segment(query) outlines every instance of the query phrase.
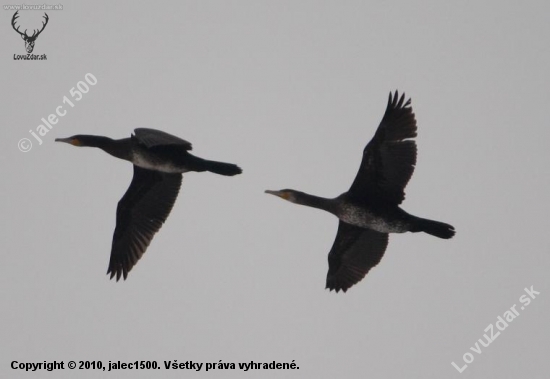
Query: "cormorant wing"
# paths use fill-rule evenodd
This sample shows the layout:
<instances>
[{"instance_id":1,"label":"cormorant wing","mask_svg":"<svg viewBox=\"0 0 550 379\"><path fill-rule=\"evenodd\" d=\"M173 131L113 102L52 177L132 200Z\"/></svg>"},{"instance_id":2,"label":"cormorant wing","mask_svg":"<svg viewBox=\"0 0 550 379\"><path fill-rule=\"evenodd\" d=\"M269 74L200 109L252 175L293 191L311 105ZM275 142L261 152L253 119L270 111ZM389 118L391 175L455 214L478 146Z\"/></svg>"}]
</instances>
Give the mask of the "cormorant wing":
<instances>
[{"instance_id":1,"label":"cormorant wing","mask_svg":"<svg viewBox=\"0 0 550 379\"><path fill-rule=\"evenodd\" d=\"M386 249L388 242L388 234L362 228L340 221L337 234L334 243L328 256L329 267L326 284L326 288L337 291L342 290L345 292L352 286L362 280L372 267L376 266L380 261Z\"/></svg>"},{"instance_id":2,"label":"cormorant wing","mask_svg":"<svg viewBox=\"0 0 550 379\"><path fill-rule=\"evenodd\" d=\"M352 196L358 198L369 198L379 200L384 200L392 204L400 204L405 198L404 189L411 177L416 163L417 150L415 141L409 139L416 137L417 126L414 114L410 105L410 99L404 104L404 93L399 99L397 90L394 96L390 93L387 108L380 124L373 138L365 147L361 164L356 177L348 192Z\"/></svg>"},{"instance_id":3,"label":"cormorant wing","mask_svg":"<svg viewBox=\"0 0 550 379\"><path fill-rule=\"evenodd\" d=\"M116 275L116 281L120 279L121 275L126 279L129 272L145 252L150 242L167 218L176 200L181 184L182 174L170 174L144 169L134 165L134 176L128 189L118 204L116 222L108 271L111 279Z\"/></svg>"},{"instance_id":4,"label":"cormorant wing","mask_svg":"<svg viewBox=\"0 0 550 379\"><path fill-rule=\"evenodd\" d=\"M191 143L180 138L172 135L165 132L153 129L147 128L138 128L134 130L135 136L138 140L142 144L149 148L157 146L176 145L181 147L187 150L192 150L192 145Z\"/></svg>"}]
</instances>

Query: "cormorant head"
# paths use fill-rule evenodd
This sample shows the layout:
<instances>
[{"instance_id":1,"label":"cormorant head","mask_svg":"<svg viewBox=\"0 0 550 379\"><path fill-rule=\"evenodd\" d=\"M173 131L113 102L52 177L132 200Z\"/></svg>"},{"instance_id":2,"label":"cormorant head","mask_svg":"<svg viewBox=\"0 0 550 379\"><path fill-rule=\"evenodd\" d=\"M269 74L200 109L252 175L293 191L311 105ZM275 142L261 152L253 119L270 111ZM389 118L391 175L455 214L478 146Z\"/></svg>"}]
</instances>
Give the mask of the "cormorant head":
<instances>
[{"instance_id":1,"label":"cormorant head","mask_svg":"<svg viewBox=\"0 0 550 379\"><path fill-rule=\"evenodd\" d=\"M55 141L58 142L63 142L68 143L74 146L84 146L83 139L84 138L81 138L86 136L78 135L74 135L74 136L66 138L56 138Z\"/></svg>"},{"instance_id":2,"label":"cormorant head","mask_svg":"<svg viewBox=\"0 0 550 379\"><path fill-rule=\"evenodd\" d=\"M277 191L270 190L266 190L265 193L271 194L279 197L288 201L295 203L297 202L297 199L300 193L297 191L290 189L285 189Z\"/></svg>"}]
</instances>

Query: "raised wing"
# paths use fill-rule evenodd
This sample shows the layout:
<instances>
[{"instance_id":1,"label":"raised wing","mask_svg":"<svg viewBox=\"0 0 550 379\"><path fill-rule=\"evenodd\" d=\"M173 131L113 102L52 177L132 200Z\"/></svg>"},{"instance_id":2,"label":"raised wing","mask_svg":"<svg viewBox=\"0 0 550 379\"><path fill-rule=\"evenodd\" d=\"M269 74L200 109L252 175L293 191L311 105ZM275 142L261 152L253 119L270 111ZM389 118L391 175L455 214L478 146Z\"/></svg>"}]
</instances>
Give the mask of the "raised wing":
<instances>
[{"instance_id":1,"label":"raised wing","mask_svg":"<svg viewBox=\"0 0 550 379\"><path fill-rule=\"evenodd\" d=\"M116 227L114 233L111 254L108 271L111 279L116 275L117 282L122 275L126 279L129 272L145 252L155 234L166 220L176 200L181 184L182 174L170 174L144 169L134 165L134 175L129 188L118 204L117 211Z\"/></svg>"},{"instance_id":2,"label":"raised wing","mask_svg":"<svg viewBox=\"0 0 550 379\"><path fill-rule=\"evenodd\" d=\"M340 221L335 241L328 256L329 267L326 284L326 288L338 292L342 290L345 292L352 286L362 280L372 267L376 266L380 261L386 249L388 242L388 234L377 232L373 230L360 228Z\"/></svg>"},{"instance_id":3,"label":"raised wing","mask_svg":"<svg viewBox=\"0 0 550 379\"><path fill-rule=\"evenodd\" d=\"M415 117L410 104L410 98L406 103L404 93L399 99L397 90L394 96L390 93L387 108L382 120L374 136L364 149L362 161L356 177L348 192L353 197L358 199L367 198L385 201L392 204L400 204L405 198L404 190L413 173L416 162L417 151L416 142L410 139L417 136L417 129Z\"/></svg>"},{"instance_id":4,"label":"raised wing","mask_svg":"<svg viewBox=\"0 0 550 379\"><path fill-rule=\"evenodd\" d=\"M139 140L138 141L144 145L148 148L159 146L176 145L181 147L187 150L192 150L192 144L189 142L165 132L153 129L145 128L138 128L134 130L135 137Z\"/></svg>"}]
</instances>

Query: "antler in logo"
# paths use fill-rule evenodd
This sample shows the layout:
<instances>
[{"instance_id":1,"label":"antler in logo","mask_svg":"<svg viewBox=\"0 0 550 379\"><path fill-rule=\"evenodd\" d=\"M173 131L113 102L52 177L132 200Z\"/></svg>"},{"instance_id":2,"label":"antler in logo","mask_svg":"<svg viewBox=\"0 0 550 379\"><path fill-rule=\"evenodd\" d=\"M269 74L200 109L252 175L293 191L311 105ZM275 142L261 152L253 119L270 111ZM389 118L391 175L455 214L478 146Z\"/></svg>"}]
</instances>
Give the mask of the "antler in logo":
<instances>
[{"instance_id":1,"label":"antler in logo","mask_svg":"<svg viewBox=\"0 0 550 379\"><path fill-rule=\"evenodd\" d=\"M45 12L45 22L43 22L43 27L39 30L33 30L32 36L27 36L27 29L23 33L19 31L19 27L16 28L15 24L16 20L19 16L17 11L13 16L11 24L14 30L18 32L25 41L25 46L27 53L32 53L33 49L34 49L35 41L42 31L43 31L47 24L49 19L48 15Z\"/></svg>"}]
</instances>

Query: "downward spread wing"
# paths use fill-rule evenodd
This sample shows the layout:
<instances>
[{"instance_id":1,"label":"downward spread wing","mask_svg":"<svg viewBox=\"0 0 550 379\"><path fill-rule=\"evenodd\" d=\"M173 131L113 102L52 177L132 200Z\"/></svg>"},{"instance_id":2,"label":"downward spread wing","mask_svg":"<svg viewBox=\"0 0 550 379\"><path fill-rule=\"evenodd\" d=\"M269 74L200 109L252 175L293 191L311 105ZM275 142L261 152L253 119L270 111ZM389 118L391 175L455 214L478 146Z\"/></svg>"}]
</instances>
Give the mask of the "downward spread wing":
<instances>
[{"instance_id":1,"label":"downward spread wing","mask_svg":"<svg viewBox=\"0 0 550 379\"><path fill-rule=\"evenodd\" d=\"M192 150L192 146L191 143L180 138L172 135L165 132L153 129L145 128L138 128L133 131L137 140L148 148L157 146L176 145L181 147L187 150Z\"/></svg>"},{"instance_id":2,"label":"downward spread wing","mask_svg":"<svg viewBox=\"0 0 550 379\"><path fill-rule=\"evenodd\" d=\"M342 290L346 292L349 288L363 279L370 269L379 263L386 249L388 242L388 233L381 233L368 229L360 228L340 221L335 241L328 256L329 268L327 276L326 288L337 291Z\"/></svg>"},{"instance_id":3,"label":"downward spread wing","mask_svg":"<svg viewBox=\"0 0 550 379\"><path fill-rule=\"evenodd\" d=\"M410 99L404 104L404 93L399 99L397 90L394 96L390 93L387 109L379 126L374 136L364 149L362 161L357 175L348 193L352 196L359 198L371 198L383 200L392 204L400 204L405 198L404 189L411 177L416 163L416 143L409 139L416 137L417 126L414 114L410 105Z\"/></svg>"},{"instance_id":4,"label":"downward spread wing","mask_svg":"<svg viewBox=\"0 0 550 379\"><path fill-rule=\"evenodd\" d=\"M116 227L114 233L109 267L107 272L111 279L116 275L116 281L120 279L121 275L126 279L129 272L144 253L155 234L159 230L171 211L181 186L182 174L167 174L134 166L134 175L129 188L118 204L117 211Z\"/></svg>"}]
</instances>

